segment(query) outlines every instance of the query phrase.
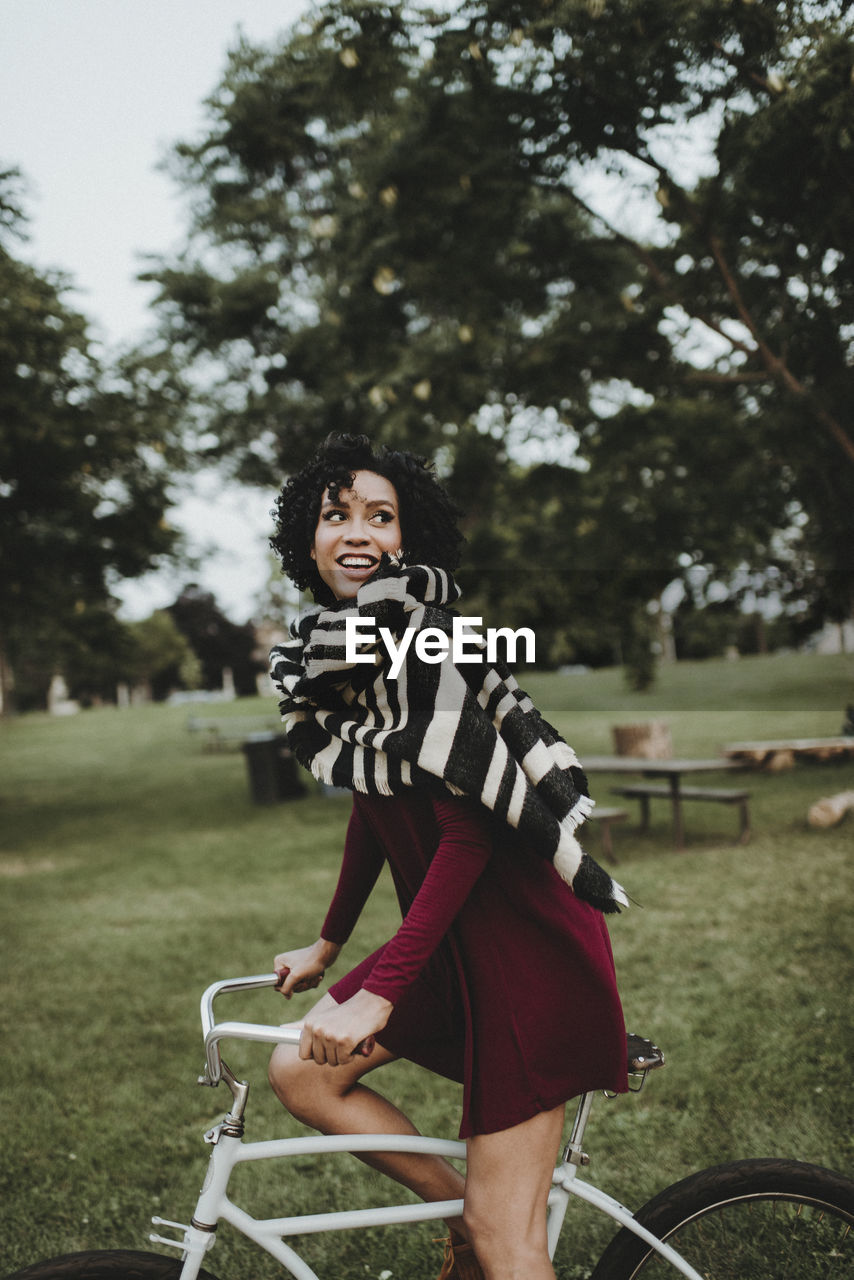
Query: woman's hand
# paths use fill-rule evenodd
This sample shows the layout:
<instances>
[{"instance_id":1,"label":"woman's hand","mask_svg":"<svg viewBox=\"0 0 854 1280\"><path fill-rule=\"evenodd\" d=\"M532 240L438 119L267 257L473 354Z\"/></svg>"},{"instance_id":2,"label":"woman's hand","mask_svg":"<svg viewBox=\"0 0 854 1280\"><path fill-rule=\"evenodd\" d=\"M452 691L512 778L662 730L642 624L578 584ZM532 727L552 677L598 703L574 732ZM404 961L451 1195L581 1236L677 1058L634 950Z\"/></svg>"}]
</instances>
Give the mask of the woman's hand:
<instances>
[{"instance_id":1,"label":"woman's hand","mask_svg":"<svg viewBox=\"0 0 854 1280\"><path fill-rule=\"evenodd\" d=\"M333 1066L344 1065L356 1052L369 1057L374 1047L374 1034L385 1026L393 1008L392 1003L383 997L362 989L341 1005L326 1005L325 1000L307 1015L304 1021L299 1047L299 1058Z\"/></svg>"},{"instance_id":2,"label":"woman's hand","mask_svg":"<svg viewBox=\"0 0 854 1280\"><path fill-rule=\"evenodd\" d=\"M287 999L295 992L303 992L317 987L323 979L326 969L332 965L340 952L340 946L321 938L309 946L277 955L274 960L274 970L279 975L280 981L276 989Z\"/></svg>"}]
</instances>

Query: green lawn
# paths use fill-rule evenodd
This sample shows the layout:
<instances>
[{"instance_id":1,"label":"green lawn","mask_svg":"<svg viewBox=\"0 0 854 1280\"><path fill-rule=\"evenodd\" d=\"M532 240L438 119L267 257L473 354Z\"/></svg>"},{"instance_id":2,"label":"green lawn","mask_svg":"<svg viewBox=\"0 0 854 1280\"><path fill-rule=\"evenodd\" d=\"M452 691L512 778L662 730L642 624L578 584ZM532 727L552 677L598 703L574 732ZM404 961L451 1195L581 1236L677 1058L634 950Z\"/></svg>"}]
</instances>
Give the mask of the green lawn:
<instances>
[{"instance_id":1,"label":"green lawn","mask_svg":"<svg viewBox=\"0 0 854 1280\"><path fill-rule=\"evenodd\" d=\"M334 885L349 802L318 794L268 809L251 805L241 753L205 753L185 729L187 709L157 706L129 711L99 710L63 720L34 715L0 723L0 851L4 1116L2 1227L4 1272L48 1254L115 1245L145 1249L151 1214L187 1221L207 1159L200 1135L225 1110L226 1096L194 1085L202 1062L198 996L211 979L269 970L275 951L314 939ZM746 775L755 836L747 848L730 845L736 815L717 806L688 807L688 851L673 852L666 811L653 809L654 829L642 839L629 823L615 830L620 878L640 905L613 920L612 933L629 1027L659 1040L669 1060L640 1096L597 1104L588 1140L591 1178L633 1206L689 1170L736 1155L793 1155L854 1173L850 1079L852 990L851 870L854 816L828 832L809 829L805 813L815 798L854 786L854 765L827 764L776 775ZM610 725L656 716L669 720L677 754L713 754L729 739L838 733L846 702L854 701L853 659L783 656L667 667L652 694L629 694L618 672L531 676L522 682L582 755L610 751ZM322 1277L361 1280L387 1270L406 1280L432 1280L440 1264L429 1226L305 1239L305 1255ZM343 1156L329 1173L300 1160L294 1185L285 1191L284 1168L241 1170L246 1205L258 1213L281 1214L304 1205L368 1204L380 1194L378 1178ZM427 1132L457 1133L459 1090L402 1062L384 1071L384 1087ZM251 1138L300 1132L269 1095L263 1047L242 1045L227 1054L234 1068L256 1080L248 1114ZM610 1231L579 1207L571 1211L557 1263L561 1280L582 1277ZM388 882L380 882L341 964L358 958L395 928L395 906ZM224 1229L208 1265L220 1277L274 1277L279 1270ZM283 1006L272 992L228 999L226 1016L276 1022ZM234 715L271 710L259 700L233 705ZM596 794L606 804L608 779L594 777ZM288 1007L288 1017L310 1006L309 995Z\"/></svg>"}]
</instances>

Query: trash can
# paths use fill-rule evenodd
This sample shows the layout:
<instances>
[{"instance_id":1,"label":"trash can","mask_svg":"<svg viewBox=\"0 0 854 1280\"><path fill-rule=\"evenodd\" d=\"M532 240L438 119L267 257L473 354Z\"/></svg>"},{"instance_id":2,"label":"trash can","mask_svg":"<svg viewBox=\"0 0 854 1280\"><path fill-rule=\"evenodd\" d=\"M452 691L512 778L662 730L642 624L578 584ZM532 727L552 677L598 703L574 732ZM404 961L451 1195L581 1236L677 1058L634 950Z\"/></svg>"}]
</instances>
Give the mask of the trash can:
<instances>
[{"instance_id":1,"label":"trash can","mask_svg":"<svg viewBox=\"0 0 854 1280\"><path fill-rule=\"evenodd\" d=\"M243 744L242 749L246 757L251 798L255 804L271 804L303 794L305 789L299 777L297 762L286 744L286 736L273 732L258 732L248 736Z\"/></svg>"}]
</instances>

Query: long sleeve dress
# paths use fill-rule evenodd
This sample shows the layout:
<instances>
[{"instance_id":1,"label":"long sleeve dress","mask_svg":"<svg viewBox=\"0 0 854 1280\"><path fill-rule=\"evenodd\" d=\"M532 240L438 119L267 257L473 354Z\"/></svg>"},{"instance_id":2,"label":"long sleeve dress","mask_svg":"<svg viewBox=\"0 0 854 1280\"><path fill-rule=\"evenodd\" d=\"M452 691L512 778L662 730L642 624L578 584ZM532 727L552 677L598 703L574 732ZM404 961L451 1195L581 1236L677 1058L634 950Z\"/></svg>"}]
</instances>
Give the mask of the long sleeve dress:
<instances>
[{"instance_id":1,"label":"long sleeve dress","mask_svg":"<svg viewBox=\"0 0 854 1280\"><path fill-rule=\"evenodd\" d=\"M395 1007L377 1041L390 1052L464 1084L461 1138L506 1129L589 1089L626 1090L626 1038L608 933L602 913L575 896L550 863L529 851L517 835L474 801L450 796L441 798L415 788L396 796L355 795L338 884L321 935L338 945L346 942L386 860L389 865L404 921L395 935L329 989L339 1004L363 988L387 998Z\"/></svg>"}]
</instances>

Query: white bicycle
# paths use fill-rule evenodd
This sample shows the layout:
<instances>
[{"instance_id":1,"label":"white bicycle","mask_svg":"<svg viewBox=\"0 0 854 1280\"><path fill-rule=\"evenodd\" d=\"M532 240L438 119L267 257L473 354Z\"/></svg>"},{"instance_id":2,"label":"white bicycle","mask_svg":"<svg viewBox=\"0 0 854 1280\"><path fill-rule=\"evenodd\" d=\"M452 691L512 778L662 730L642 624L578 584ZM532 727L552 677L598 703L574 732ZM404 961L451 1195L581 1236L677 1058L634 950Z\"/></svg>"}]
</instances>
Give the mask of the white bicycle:
<instances>
[{"instance_id":1,"label":"white bicycle","mask_svg":"<svg viewBox=\"0 0 854 1280\"><path fill-rule=\"evenodd\" d=\"M620 1228L591 1272L591 1280L671 1280L678 1275L693 1280L847 1280L854 1276L854 1182L828 1169L790 1159L746 1159L702 1170L665 1189L635 1213L578 1174L589 1163L582 1142L595 1095L580 1097L569 1140L554 1174L547 1207L549 1250L554 1255L570 1200L582 1200L614 1221ZM154 1225L177 1232L175 1239L153 1233L150 1241L178 1252L181 1258L148 1252L113 1250L72 1254L36 1263L8 1280L214 1280L202 1264L213 1247L221 1223L234 1228L278 1260L295 1280L320 1280L287 1240L304 1234L428 1221L461 1214L462 1201L403 1204L256 1220L227 1195L231 1172L242 1163L345 1152L389 1151L436 1154L464 1161L464 1142L419 1136L379 1135L312 1136L246 1143L242 1138L249 1086L236 1078L221 1057L220 1042L226 1039L298 1044L299 1030L279 1026L231 1021L215 1023L213 1003L219 994L276 986L278 977L269 974L216 982L205 991L201 1008L207 1068L198 1083L215 1086L224 1081L233 1097L230 1112L204 1136L212 1148L204 1183L189 1224L155 1218ZM638 1091L651 1070L663 1065L663 1055L649 1040L628 1036L628 1066Z\"/></svg>"}]
</instances>

